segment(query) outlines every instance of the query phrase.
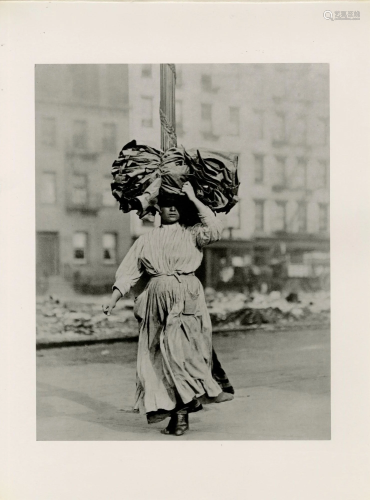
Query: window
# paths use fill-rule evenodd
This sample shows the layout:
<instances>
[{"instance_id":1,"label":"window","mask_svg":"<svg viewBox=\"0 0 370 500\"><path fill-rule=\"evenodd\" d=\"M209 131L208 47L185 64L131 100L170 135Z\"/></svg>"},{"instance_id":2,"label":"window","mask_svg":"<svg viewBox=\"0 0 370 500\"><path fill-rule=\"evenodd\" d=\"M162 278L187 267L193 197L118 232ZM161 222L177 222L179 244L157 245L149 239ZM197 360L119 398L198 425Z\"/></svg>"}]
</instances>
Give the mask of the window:
<instances>
[{"instance_id":1,"label":"window","mask_svg":"<svg viewBox=\"0 0 370 500\"><path fill-rule=\"evenodd\" d=\"M273 225L274 231L285 231L286 229L286 202L284 201L277 201L275 204L275 209L273 215Z\"/></svg>"},{"instance_id":2,"label":"window","mask_svg":"<svg viewBox=\"0 0 370 500\"><path fill-rule=\"evenodd\" d=\"M153 98L151 97L142 97L141 100L141 110L142 118L141 123L143 127L145 127L149 128L153 127Z\"/></svg>"},{"instance_id":3,"label":"window","mask_svg":"<svg viewBox=\"0 0 370 500\"><path fill-rule=\"evenodd\" d=\"M230 107L229 109L230 129L230 134L235 136L239 135L240 115L240 111L238 107Z\"/></svg>"},{"instance_id":4,"label":"window","mask_svg":"<svg viewBox=\"0 0 370 500\"><path fill-rule=\"evenodd\" d=\"M254 134L255 139L263 139L264 137L264 114L262 110L254 110L253 120L253 124Z\"/></svg>"},{"instance_id":5,"label":"window","mask_svg":"<svg viewBox=\"0 0 370 500\"><path fill-rule=\"evenodd\" d=\"M42 117L41 128L41 130L42 144L46 146L53 147L56 145L56 119L52 117Z\"/></svg>"},{"instance_id":6,"label":"window","mask_svg":"<svg viewBox=\"0 0 370 500\"><path fill-rule=\"evenodd\" d=\"M86 175L78 174L74 174L72 177L72 204L76 206L85 206L88 200L87 177Z\"/></svg>"},{"instance_id":7,"label":"window","mask_svg":"<svg viewBox=\"0 0 370 500\"><path fill-rule=\"evenodd\" d=\"M307 228L307 206L305 202L299 202L297 207L298 213L298 232L306 232Z\"/></svg>"},{"instance_id":8,"label":"window","mask_svg":"<svg viewBox=\"0 0 370 500\"><path fill-rule=\"evenodd\" d=\"M110 178L104 178L103 183L102 199L102 203L103 207L114 207L118 204L117 200L113 196L110 184L112 179Z\"/></svg>"},{"instance_id":9,"label":"window","mask_svg":"<svg viewBox=\"0 0 370 500\"><path fill-rule=\"evenodd\" d=\"M273 136L274 140L280 142L285 141L286 136L286 132L285 115L282 113L276 113L274 121Z\"/></svg>"},{"instance_id":10,"label":"window","mask_svg":"<svg viewBox=\"0 0 370 500\"><path fill-rule=\"evenodd\" d=\"M307 135L307 122L305 117L298 117L294 125L293 132L293 142L297 144L304 144L306 143Z\"/></svg>"},{"instance_id":11,"label":"window","mask_svg":"<svg viewBox=\"0 0 370 500\"><path fill-rule=\"evenodd\" d=\"M264 201L262 200L256 200L255 203L255 231L263 231L264 229Z\"/></svg>"},{"instance_id":12,"label":"window","mask_svg":"<svg viewBox=\"0 0 370 500\"><path fill-rule=\"evenodd\" d=\"M103 126L102 149L107 152L115 152L116 150L116 141L117 137L116 124L112 123L104 123Z\"/></svg>"},{"instance_id":13,"label":"window","mask_svg":"<svg viewBox=\"0 0 370 500\"><path fill-rule=\"evenodd\" d=\"M317 183L318 187L323 188L327 187L328 185L328 176L327 161L325 160L319 160L318 162Z\"/></svg>"},{"instance_id":14,"label":"window","mask_svg":"<svg viewBox=\"0 0 370 500\"><path fill-rule=\"evenodd\" d=\"M73 236L73 257L75 262L84 263L88 262L87 261L87 233L83 232L75 232Z\"/></svg>"},{"instance_id":15,"label":"window","mask_svg":"<svg viewBox=\"0 0 370 500\"><path fill-rule=\"evenodd\" d=\"M52 172L44 172L42 175L41 198L41 204L56 204L56 174Z\"/></svg>"},{"instance_id":16,"label":"window","mask_svg":"<svg viewBox=\"0 0 370 500\"><path fill-rule=\"evenodd\" d=\"M286 184L286 158L284 157L276 157L275 160L274 182L274 185L278 187L284 187Z\"/></svg>"},{"instance_id":17,"label":"window","mask_svg":"<svg viewBox=\"0 0 370 500\"><path fill-rule=\"evenodd\" d=\"M294 174L294 187L297 188L304 188L306 187L307 165L307 160L304 158L297 158L297 162L296 167Z\"/></svg>"},{"instance_id":18,"label":"window","mask_svg":"<svg viewBox=\"0 0 370 500\"><path fill-rule=\"evenodd\" d=\"M320 203L319 206L319 231L322 232L327 232L329 228L329 211L328 206L329 205Z\"/></svg>"},{"instance_id":19,"label":"window","mask_svg":"<svg viewBox=\"0 0 370 500\"><path fill-rule=\"evenodd\" d=\"M201 77L201 87L203 91L208 92L212 92L212 79L211 75L207 74L202 74Z\"/></svg>"},{"instance_id":20,"label":"window","mask_svg":"<svg viewBox=\"0 0 370 500\"><path fill-rule=\"evenodd\" d=\"M142 67L141 72L141 76L144 78L151 78L152 76L152 65L150 64L143 64Z\"/></svg>"},{"instance_id":21,"label":"window","mask_svg":"<svg viewBox=\"0 0 370 500\"><path fill-rule=\"evenodd\" d=\"M75 120L73 123L73 147L77 149L86 149L87 145L87 122L85 121L79 120Z\"/></svg>"},{"instance_id":22,"label":"window","mask_svg":"<svg viewBox=\"0 0 370 500\"><path fill-rule=\"evenodd\" d=\"M212 133L212 105L210 104L201 104L201 110L202 130L203 132Z\"/></svg>"},{"instance_id":23,"label":"window","mask_svg":"<svg viewBox=\"0 0 370 500\"><path fill-rule=\"evenodd\" d=\"M182 101L177 100L176 103L176 130L177 134L181 135L184 131L183 126L183 105Z\"/></svg>"},{"instance_id":24,"label":"window","mask_svg":"<svg viewBox=\"0 0 370 500\"><path fill-rule=\"evenodd\" d=\"M103 261L106 263L112 263L112 264L116 263L117 257L117 237L116 233L104 233L103 236Z\"/></svg>"},{"instance_id":25,"label":"window","mask_svg":"<svg viewBox=\"0 0 370 500\"><path fill-rule=\"evenodd\" d=\"M264 180L264 156L262 155L258 154L254 155L254 183L257 184L262 184Z\"/></svg>"},{"instance_id":26,"label":"window","mask_svg":"<svg viewBox=\"0 0 370 500\"><path fill-rule=\"evenodd\" d=\"M304 262L304 255L302 251L296 250L297 251L292 251L289 256L289 260L291 264L303 264Z\"/></svg>"}]
</instances>

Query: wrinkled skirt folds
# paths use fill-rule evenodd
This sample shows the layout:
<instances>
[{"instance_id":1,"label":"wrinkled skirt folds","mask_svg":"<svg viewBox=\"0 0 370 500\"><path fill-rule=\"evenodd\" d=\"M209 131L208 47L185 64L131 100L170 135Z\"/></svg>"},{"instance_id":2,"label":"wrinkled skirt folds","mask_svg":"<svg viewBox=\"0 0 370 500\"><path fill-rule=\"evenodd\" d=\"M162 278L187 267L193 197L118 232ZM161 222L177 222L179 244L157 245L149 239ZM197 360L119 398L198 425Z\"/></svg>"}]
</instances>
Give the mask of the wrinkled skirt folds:
<instances>
[{"instance_id":1,"label":"wrinkled skirt folds","mask_svg":"<svg viewBox=\"0 0 370 500\"><path fill-rule=\"evenodd\" d=\"M206 305L203 289L199 280L194 275L166 276L152 277L145 290L138 298L135 305L135 313L140 325L137 366L137 386L135 408L148 415L166 418L168 412L193 402L200 398L216 398L221 392L220 387L212 377L211 371L212 355L212 333L210 317Z\"/></svg>"}]
</instances>

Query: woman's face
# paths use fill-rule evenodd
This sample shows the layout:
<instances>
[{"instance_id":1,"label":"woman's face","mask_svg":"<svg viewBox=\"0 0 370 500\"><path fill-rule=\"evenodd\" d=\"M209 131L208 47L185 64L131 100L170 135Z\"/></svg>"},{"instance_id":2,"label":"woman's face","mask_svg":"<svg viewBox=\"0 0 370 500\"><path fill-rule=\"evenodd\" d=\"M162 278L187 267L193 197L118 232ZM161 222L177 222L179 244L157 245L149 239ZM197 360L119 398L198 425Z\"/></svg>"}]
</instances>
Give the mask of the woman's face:
<instances>
[{"instance_id":1,"label":"woman's face","mask_svg":"<svg viewBox=\"0 0 370 500\"><path fill-rule=\"evenodd\" d=\"M161 220L162 224L172 224L178 222L180 218L180 214L178 208L174 205L170 205L172 206L162 206L161 209Z\"/></svg>"}]
</instances>

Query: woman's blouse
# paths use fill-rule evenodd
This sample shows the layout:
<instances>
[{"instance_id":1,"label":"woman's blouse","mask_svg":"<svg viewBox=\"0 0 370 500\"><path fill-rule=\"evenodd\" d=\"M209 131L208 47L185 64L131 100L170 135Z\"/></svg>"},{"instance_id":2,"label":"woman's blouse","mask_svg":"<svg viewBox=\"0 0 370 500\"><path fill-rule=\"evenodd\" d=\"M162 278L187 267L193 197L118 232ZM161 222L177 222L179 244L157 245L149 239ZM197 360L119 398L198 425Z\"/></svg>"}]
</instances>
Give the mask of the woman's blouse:
<instances>
[{"instance_id":1,"label":"woman's blouse","mask_svg":"<svg viewBox=\"0 0 370 500\"><path fill-rule=\"evenodd\" d=\"M123 260L116 273L116 278L113 288L117 288L124 295L135 285L145 270L151 276L192 274L200 265L203 257L202 247L220 239L222 234L222 223L209 208L204 216L199 214L201 222L190 228L177 223L160 226L139 237L132 246Z\"/></svg>"}]
</instances>

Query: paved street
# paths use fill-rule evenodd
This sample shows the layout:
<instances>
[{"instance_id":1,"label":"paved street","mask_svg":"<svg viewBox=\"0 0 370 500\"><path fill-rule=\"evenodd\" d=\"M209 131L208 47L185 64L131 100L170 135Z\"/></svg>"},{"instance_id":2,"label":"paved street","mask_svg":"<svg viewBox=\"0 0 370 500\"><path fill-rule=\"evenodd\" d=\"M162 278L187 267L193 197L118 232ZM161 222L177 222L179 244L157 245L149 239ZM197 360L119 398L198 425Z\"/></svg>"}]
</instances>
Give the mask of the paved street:
<instances>
[{"instance_id":1,"label":"paved street","mask_svg":"<svg viewBox=\"0 0 370 500\"><path fill-rule=\"evenodd\" d=\"M182 437L164 436L158 431L165 426L166 422L149 426L144 416L126 412L133 402L135 386L135 364L137 343L133 342L42 350L37 352L37 440L97 441L140 440L285 440L330 439L330 342L328 329L299 329L275 332L258 331L226 336L214 335L214 346L236 390L235 399L231 402L206 406L204 411L190 416L190 431Z\"/></svg>"}]
</instances>

